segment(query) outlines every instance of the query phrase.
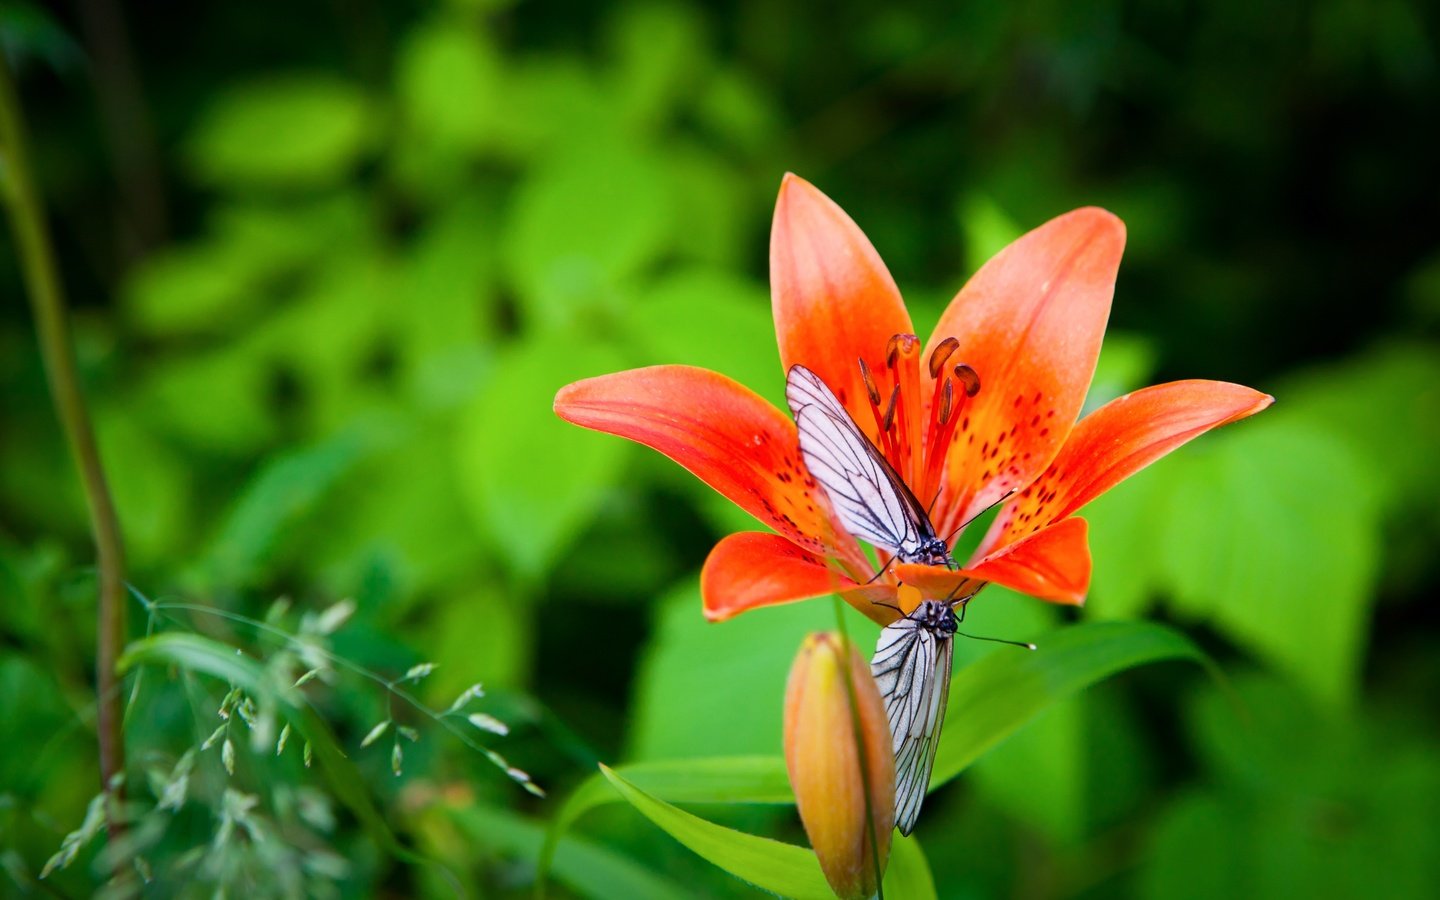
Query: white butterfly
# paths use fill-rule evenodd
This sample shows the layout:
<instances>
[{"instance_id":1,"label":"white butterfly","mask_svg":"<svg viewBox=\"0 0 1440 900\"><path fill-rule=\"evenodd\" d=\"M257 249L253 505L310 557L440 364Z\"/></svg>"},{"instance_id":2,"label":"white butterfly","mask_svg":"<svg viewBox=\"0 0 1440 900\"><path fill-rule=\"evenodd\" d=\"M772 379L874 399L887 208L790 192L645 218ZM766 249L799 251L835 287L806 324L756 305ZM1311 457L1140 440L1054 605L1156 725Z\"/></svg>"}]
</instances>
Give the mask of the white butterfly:
<instances>
[{"instance_id":1,"label":"white butterfly","mask_svg":"<svg viewBox=\"0 0 1440 900\"><path fill-rule=\"evenodd\" d=\"M895 819L900 832L906 836L913 831L930 779L948 697L957 620L950 602L925 600L910 614L883 628L870 667L880 691L891 729L896 771Z\"/></svg>"},{"instance_id":2,"label":"white butterfly","mask_svg":"<svg viewBox=\"0 0 1440 900\"><path fill-rule=\"evenodd\" d=\"M928 514L889 462L867 437L827 385L813 371L795 364L788 373L786 397L797 424L800 450L807 469L824 490L842 524L853 535L890 554L896 561L957 568L945 540L937 536ZM896 825L905 836L913 831L930 779L948 697L953 655L953 639L959 625L953 603L964 605L969 596L955 600L925 600L911 613L883 628L870 666L886 708L896 766ZM1034 645L1001 640L1008 643L1034 649Z\"/></svg>"},{"instance_id":3,"label":"white butterfly","mask_svg":"<svg viewBox=\"0 0 1440 900\"><path fill-rule=\"evenodd\" d=\"M785 396L797 423L800 450L807 468L824 490L842 524L852 534L887 552L898 562L956 567L945 541L937 536L929 515L893 467L867 437L827 385L812 371L797 363L789 369Z\"/></svg>"}]
</instances>

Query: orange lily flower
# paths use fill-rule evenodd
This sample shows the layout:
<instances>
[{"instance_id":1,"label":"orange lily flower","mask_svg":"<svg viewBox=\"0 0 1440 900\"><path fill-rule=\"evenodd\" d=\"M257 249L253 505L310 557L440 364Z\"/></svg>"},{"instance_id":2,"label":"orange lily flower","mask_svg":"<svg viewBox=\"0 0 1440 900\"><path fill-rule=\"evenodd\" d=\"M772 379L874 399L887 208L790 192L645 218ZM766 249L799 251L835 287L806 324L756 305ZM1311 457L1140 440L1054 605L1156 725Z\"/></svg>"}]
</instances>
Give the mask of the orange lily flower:
<instances>
[{"instance_id":1,"label":"orange lily flower","mask_svg":"<svg viewBox=\"0 0 1440 900\"><path fill-rule=\"evenodd\" d=\"M690 366L662 365L589 378L564 387L556 394L555 412L572 423L635 440L668 455L774 530L728 535L712 550L701 575L706 617L718 621L752 608L836 593L881 624L895 619L898 585L914 584L925 598L967 597L991 581L1056 603L1083 603L1092 570L1085 522L1073 513L1115 484L1198 435L1266 408L1274 398L1241 385L1193 379L1148 387L1112 401L1077 421L1098 357L1125 237L1122 221L1102 209L1084 208L1059 216L1018 239L985 264L950 303L928 343L921 347L895 283L870 242L841 208L805 180L787 174L779 192L771 236L772 306L783 367L802 363L825 381L931 515L937 533L951 542L974 515L1005 502L971 560L957 569L917 564L893 564L881 576L835 516L824 493L803 466L794 421L753 392L721 374Z\"/></svg>"}]
</instances>

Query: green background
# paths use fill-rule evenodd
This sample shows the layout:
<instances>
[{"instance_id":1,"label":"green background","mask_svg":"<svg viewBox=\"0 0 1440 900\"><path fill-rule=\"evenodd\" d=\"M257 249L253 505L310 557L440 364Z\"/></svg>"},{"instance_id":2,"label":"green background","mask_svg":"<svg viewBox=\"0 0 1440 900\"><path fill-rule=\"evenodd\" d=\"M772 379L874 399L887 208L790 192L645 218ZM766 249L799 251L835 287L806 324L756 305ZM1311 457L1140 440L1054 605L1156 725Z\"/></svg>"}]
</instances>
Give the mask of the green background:
<instances>
[{"instance_id":1,"label":"green background","mask_svg":"<svg viewBox=\"0 0 1440 900\"><path fill-rule=\"evenodd\" d=\"M316 664L298 646L214 610L269 621L382 680L337 665L305 690L355 768L343 788L305 767L295 745L277 758L263 708L253 729L231 721L233 776L210 737L227 684L178 666L146 668L127 719L131 784L154 895L450 895L448 876L394 852L348 798L358 788L399 838L481 897L528 894L542 826L596 763L779 752L783 678L803 634L835 624L825 601L704 623L696 576L710 546L748 518L659 455L561 423L550 410L555 389L577 378L643 364L679 361L719 369L778 402L783 392L765 281L769 216L784 171L806 176L854 216L892 270L923 334L970 272L1020 232L1081 204L1107 206L1129 226L1110 330L1088 407L1140 385L1189 376L1242 382L1277 396L1273 410L1186 447L1091 506L1094 586L1079 613L989 589L969 612L980 633L1025 637L1070 620L1146 619L1176 624L1223 664L1233 697L1193 666L1144 667L1052 709L930 799L918 830L941 897L1433 897L1440 888L1440 617L1440 231L1440 26L1434 8L1399 1L889 4L801 2L160 4L81 3L0 6L0 40L17 78L75 320L77 352L130 552L131 631L192 631L292 676ZM9 234L0 261L0 892L87 894L103 880L96 839L42 883L35 878L94 796L93 567L82 497L52 411ZM618 805L576 825L590 852L555 891L607 898L636 866L651 890L720 897L754 893ZM438 667L409 689L438 712L475 681L488 692L465 708L509 722L509 736L439 726L389 694L383 683L426 661ZM701 813L744 830L804 842L792 809L704 808ZM551 793L533 798L470 744L495 749ZM194 750L179 809L153 810ZM346 597L356 612L332 634L315 617ZM362 749L366 732L393 713L397 727ZM961 642L960 666L990 651Z\"/></svg>"}]
</instances>

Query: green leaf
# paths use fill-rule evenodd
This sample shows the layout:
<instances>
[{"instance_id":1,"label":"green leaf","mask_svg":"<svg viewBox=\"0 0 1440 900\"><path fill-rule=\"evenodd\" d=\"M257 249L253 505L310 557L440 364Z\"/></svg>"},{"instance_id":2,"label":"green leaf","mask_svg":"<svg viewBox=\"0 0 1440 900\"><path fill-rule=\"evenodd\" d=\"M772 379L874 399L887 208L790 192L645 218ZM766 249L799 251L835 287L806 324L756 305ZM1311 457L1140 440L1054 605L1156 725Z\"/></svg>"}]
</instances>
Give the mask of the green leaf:
<instances>
[{"instance_id":1,"label":"green leaf","mask_svg":"<svg viewBox=\"0 0 1440 900\"><path fill-rule=\"evenodd\" d=\"M448 149L471 151L482 149L494 140L494 120L502 98L501 62L482 30L442 17L409 31L401 48L397 62L397 89L407 123L421 135Z\"/></svg>"},{"instance_id":2,"label":"green leaf","mask_svg":"<svg viewBox=\"0 0 1440 900\"><path fill-rule=\"evenodd\" d=\"M768 294L764 287L733 276L702 268L684 269L657 282L646 295L632 306L628 323L635 340L646 350L646 364L681 363L711 369L740 382L783 408L784 375L779 359Z\"/></svg>"},{"instance_id":3,"label":"green leaf","mask_svg":"<svg viewBox=\"0 0 1440 900\"><path fill-rule=\"evenodd\" d=\"M683 811L648 794L602 764L601 771L627 801L643 815L701 857L739 878L768 891L801 900L829 900L834 896L825 880L814 854L808 849L726 828Z\"/></svg>"},{"instance_id":4,"label":"green leaf","mask_svg":"<svg viewBox=\"0 0 1440 900\"><path fill-rule=\"evenodd\" d=\"M505 560L525 578L538 579L584 525L609 485L616 479L628 445L621 439L584 430L559 419L553 412L554 395L562 385L578 379L623 369L622 359L602 346L552 337L528 341L501 357L462 419L457 443L460 490L473 520L504 552Z\"/></svg>"},{"instance_id":5,"label":"green leaf","mask_svg":"<svg viewBox=\"0 0 1440 900\"><path fill-rule=\"evenodd\" d=\"M554 328L578 323L585 326L618 315L622 307L618 290L663 254L674 230L670 193L662 165L636 148L616 142L602 142L557 155L537 167L518 190L506 229L504 251L507 270L523 303L527 321L537 327Z\"/></svg>"},{"instance_id":6,"label":"green leaf","mask_svg":"<svg viewBox=\"0 0 1440 900\"><path fill-rule=\"evenodd\" d=\"M784 761L778 756L753 756L688 759L629 764L613 770L641 789L660 799L671 802L692 803L790 804L794 802ZM605 776L597 773L583 782L571 795L552 821L540 861L542 879L556 847L566 832L587 812L600 806L622 800Z\"/></svg>"},{"instance_id":7,"label":"green leaf","mask_svg":"<svg viewBox=\"0 0 1440 900\"><path fill-rule=\"evenodd\" d=\"M1397 343L1290 378L1274 393L1283 400L1267 418L1293 417L1327 431L1350 446L1359 460L1371 462L1364 468L1381 490L1385 503L1433 510L1440 495L1440 468L1433 463L1440 454L1440 393L1430 387L1440 382L1440 361L1433 345Z\"/></svg>"},{"instance_id":8,"label":"green leaf","mask_svg":"<svg viewBox=\"0 0 1440 900\"><path fill-rule=\"evenodd\" d=\"M1106 334L1100 357L1084 403L1085 414L1126 393L1142 387L1148 382L1156 362L1156 353L1153 343L1147 338L1110 329Z\"/></svg>"},{"instance_id":9,"label":"green leaf","mask_svg":"<svg viewBox=\"0 0 1440 900\"><path fill-rule=\"evenodd\" d=\"M1089 598L1084 609L1085 617L1091 619L1134 619L1147 611L1164 582L1164 570L1161 546L1164 530L1162 526L1170 508L1169 497L1173 489L1175 467L1179 460L1163 460L1127 479L1086 506L1083 514L1089 525L1089 539L1093 560L1093 573Z\"/></svg>"},{"instance_id":10,"label":"green leaf","mask_svg":"<svg viewBox=\"0 0 1440 900\"><path fill-rule=\"evenodd\" d=\"M886 897L898 900L933 900L938 896L928 861L917 838L913 835L907 837L895 832L892 837L891 856L885 872L883 884Z\"/></svg>"},{"instance_id":11,"label":"green leaf","mask_svg":"<svg viewBox=\"0 0 1440 900\"><path fill-rule=\"evenodd\" d=\"M691 890L653 873L648 868L605 847L579 838L570 838L562 843L555 857L553 869L556 879L583 896L604 900L620 897L642 900L664 900L694 896ZM545 836L543 826L513 813L487 806L470 806L464 809L449 809L447 813L460 829L481 848L529 860L537 859Z\"/></svg>"},{"instance_id":12,"label":"green leaf","mask_svg":"<svg viewBox=\"0 0 1440 900\"><path fill-rule=\"evenodd\" d=\"M626 5L610 18L611 31L609 42L616 61L613 75L614 91L630 123L640 129L659 126L676 106L694 94L701 75L709 64L703 23L694 9L676 4L639 3Z\"/></svg>"},{"instance_id":13,"label":"green leaf","mask_svg":"<svg viewBox=\"0 0 1440 900\"><path fill-rule=\"evenodd\" d=\"M983 754L1053 704L1101 680L1135 666L1169 660L1190 660L1214 669L1207 656L1186 637L1170 629L1150 623L1090 623L1063 628L1038 639L1036 652L997 652L957 672L952 681L948 708L930 786L932 791L956 776Z\"/></svg>"},{"instance_id":14,"label":"green leaf","mask_svg":"<svg viewBox=\"0 0 1440 900\"><path fill-rule=\"evenodd\" d=\"M1378 496L1370 470L1339 440L1303 422L1279 417L1259 420L1210 440L1205 454L1189 453L1181 462L1160 546L1177 608L1192 615L1207 617L1236 641L1300 681L1322 702L1343 707L1354 701L1379 564Z\"/></svg>"},{"instance_id":15,"label":"green leaf","mask_svg":"<svg viewBox=\"0 0 1440 900\"><path fill-rule=\"evenodd\" d=\"M290 75L247 84L225 93L207 112L189 141L188 154L194 170L207 182L236 188L313 186L343 181L368 147L372 133L370 104L360 91L348 83L323 75Z\"/></svg>"},{"instance_id":16,"label":"green leaf","mask_svg":"<svg viewBox=\"0 0 1440 900\"><path fill-rule=\"evenodd\" d=\"M829 604L803 603L774 607L718 623L707 622L702 615L698 586L691 582L669 595L660 603L655 630L639 666L627 758L644 760L772 753L781 745L785 683L792 661L806 633L834 627L834 616ZM861 645L874 640L875 627L857 613L847 616L847 626ZM716 710L730 708L737 697L745 698L746 716L716 716Z\"/></svg>"},{"instance_id":17,"label":"green leaf","mask_svg":"<svg viewBox=\"0 0 1440 900\"><path fill-rule=\"evenodd\" d=\"M197 563L196 574L207 583L235 588L249 583L284 561L280 551L283 539L316 509L323 498L364 455L372 450L381 433L362 423L324 442L277 457L259 470L223 521L209 549Z\"/></svg>"}]
</instances>

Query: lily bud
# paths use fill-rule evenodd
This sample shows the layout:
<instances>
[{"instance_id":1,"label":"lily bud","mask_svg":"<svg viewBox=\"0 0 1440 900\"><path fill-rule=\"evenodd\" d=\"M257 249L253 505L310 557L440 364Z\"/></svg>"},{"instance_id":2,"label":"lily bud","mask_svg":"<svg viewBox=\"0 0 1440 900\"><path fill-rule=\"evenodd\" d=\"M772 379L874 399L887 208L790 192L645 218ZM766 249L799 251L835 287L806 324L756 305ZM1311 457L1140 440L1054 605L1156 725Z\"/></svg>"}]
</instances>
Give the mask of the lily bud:
<instances>
[{"instance_id":1,"label":"lily bud","mask_svg":"<svg viewBox=\"0 0 1440 900\"><path fill-rule=\"evenodd\" d=\"M840 898L869 898L878 890L877 876L888 862L894 818L895 773L891 738L882 700L867 663L857 650L835 633L816 633L806 638L793 664L787 685L784 738L787 769L802 822L828 883Z\"/></svg>"}]
</instances>

